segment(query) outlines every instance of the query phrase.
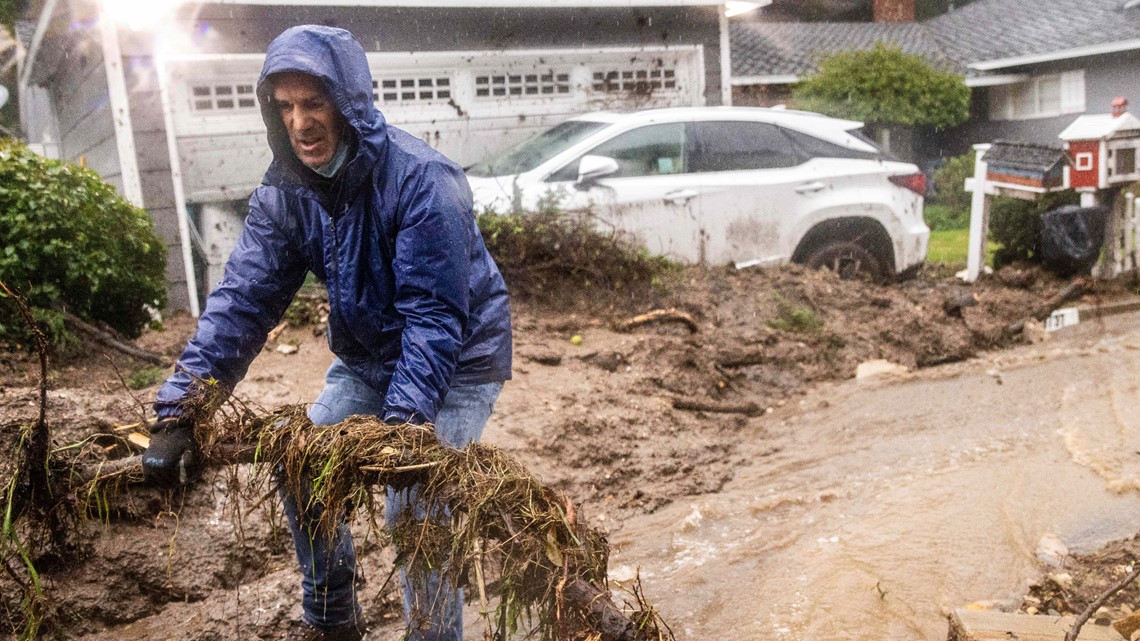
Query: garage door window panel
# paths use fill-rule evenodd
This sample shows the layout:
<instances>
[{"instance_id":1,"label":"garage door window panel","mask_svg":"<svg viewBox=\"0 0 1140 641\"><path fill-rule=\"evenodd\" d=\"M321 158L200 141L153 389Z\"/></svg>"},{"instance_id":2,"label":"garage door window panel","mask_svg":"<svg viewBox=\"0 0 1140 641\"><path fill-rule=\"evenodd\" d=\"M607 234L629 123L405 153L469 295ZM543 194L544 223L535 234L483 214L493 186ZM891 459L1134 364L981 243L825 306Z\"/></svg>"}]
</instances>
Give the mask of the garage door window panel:
<instances>
[{"instance_id":1,"label":"garage door window panel","mask_svg":"<svg viewBox=\"0 0 1140 641\"><path fill-rule=\"evenodd\" d=\"M765 123L737 122L697 122L690 124L691 160L691 170L695 172L713 172L784 168L798 165L806 160L793 146L787 136L776 126Z\"/></svg>"},{"instance_id":2,"label":"garage door window panel","mask_svg":"<svg viewBox=\"0 0 1140 641\"><path fill-rule=\"evenodd\" d=\"M619 171L605 178L623 178L681 174L686 172L684 153L684 124L674 123L641 127L619 135L597 146L586 154L613 158L618 163ZM547 181L575 181L578 176L579 157L553 174Z\"/></svg>"}]
</instances>

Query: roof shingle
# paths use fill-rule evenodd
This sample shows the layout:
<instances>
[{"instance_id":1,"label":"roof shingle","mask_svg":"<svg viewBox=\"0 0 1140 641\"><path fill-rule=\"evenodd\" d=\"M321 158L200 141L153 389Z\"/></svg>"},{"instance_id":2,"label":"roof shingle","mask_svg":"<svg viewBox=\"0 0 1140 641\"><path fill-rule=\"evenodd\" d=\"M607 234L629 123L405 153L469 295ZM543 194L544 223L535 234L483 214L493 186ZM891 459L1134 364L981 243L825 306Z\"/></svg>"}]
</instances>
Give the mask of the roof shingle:
<instances>
[{"instance_id":1,"label":"roof shingle","mask_svg":"<svg viewBox=\"0 0 1140 641\"><path fill-rule=\"evenodd\" d=\"M945 68L952 64L941 52L930 31L923 24L871 23L734 23L730 24L732 55L732 72L734 76L805 74L813 72L822 58L838 52L869 50L878 42L895 45L906 53L920 55L934 65Z\"/></svg>"},{"instance_id":2,"label":"roof shingle","mask_svg":"<svg viewBox=\"0 0 1140 641\"><path fill-rule=\"evenodd\" d=\"M922 23L793 23L733 22L730 26L732 54L732 72L734 76L794 75L800 76L814 72L820 59L836 52L866 50L880 41L895 45L905 52L922 56L937 67L955 70L972 76L985 74L968 68L971 64L1009 58L1044 54L1135 39L1140 39L1140 3L1123 0L977 0L972 3Z\"/></svg>"}]
</instances>

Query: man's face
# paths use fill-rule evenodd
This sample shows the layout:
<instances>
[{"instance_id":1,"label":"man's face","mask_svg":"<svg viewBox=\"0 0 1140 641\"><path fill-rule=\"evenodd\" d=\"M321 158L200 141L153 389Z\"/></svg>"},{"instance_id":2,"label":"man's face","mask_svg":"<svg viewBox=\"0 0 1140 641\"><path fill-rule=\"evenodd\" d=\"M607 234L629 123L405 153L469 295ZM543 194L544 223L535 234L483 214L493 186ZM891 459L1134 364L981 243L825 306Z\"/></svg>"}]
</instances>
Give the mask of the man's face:
<instances>
[{"instance_id":1,"label":"man's face","mask_svg":"<svg viewBox=\"0 0 1140 641\"><path fill-rule=\"evenodd\" d=\"M326 165L333 157L341 137L344 120L318 78L302 73L290 72L273 76L273 98L288 134L291 146L302 163L313 169Z\"/></svg>"}]
</instances>

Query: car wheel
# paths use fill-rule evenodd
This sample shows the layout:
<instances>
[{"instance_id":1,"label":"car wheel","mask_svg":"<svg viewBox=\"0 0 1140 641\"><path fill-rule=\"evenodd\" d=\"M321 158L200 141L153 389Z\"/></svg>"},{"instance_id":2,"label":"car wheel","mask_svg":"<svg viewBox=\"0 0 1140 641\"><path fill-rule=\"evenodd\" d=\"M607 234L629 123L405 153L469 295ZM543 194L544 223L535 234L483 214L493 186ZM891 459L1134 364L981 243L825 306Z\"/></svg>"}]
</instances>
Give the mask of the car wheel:
<instances>
[{"instance_id":1,"label":"car wheel","mask_svg":"<svg viewBox=\"0 0 1140 641\"><path fill-rule=\"evenodd\" d=\"M818 269L823 268L831 270L844 280L863 279L873 282L882 282L885 271L879 259L874 256L870 251L855 242L843 241L826 244L816 249L804 260L807 266Z\"/></svg>"}]
</instances>

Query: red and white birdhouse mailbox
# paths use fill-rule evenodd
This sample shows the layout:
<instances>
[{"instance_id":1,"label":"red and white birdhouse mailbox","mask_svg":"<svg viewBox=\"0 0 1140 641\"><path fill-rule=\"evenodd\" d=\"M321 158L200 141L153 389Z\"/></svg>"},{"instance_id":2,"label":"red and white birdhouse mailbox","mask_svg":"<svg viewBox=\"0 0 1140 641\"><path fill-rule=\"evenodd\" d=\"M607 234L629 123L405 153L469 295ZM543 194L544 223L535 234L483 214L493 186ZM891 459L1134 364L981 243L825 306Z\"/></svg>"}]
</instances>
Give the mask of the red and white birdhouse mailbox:
<instances>
[{"instance_id":1,"label":"red and white birdhouse mailbox","mask_svg":"<svg viewBox=\"0 0 1140 641\"><path fill-rule=\"evenodd\" d=\"M1059 135L1070 158L1070 165L1066 169L1066 187L1073 189L1101 189L1140 179L1140 168L1137 164L1137 150L1140 146L1140 120L1128 113L1126 100L1120 98L1113 100L1113 113L1080 116Z\"/></svg>"}]
</instances>

